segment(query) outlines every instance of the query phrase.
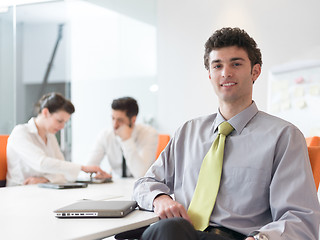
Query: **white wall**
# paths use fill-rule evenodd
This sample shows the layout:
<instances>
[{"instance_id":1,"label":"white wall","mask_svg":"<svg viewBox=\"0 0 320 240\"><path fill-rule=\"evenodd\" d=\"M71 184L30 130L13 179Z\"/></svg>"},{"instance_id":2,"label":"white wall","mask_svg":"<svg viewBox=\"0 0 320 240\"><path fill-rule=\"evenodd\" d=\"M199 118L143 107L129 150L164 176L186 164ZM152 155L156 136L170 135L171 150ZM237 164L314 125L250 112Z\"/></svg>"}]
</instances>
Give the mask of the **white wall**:
<instances>
[{"instance_id":1,"label":"white wall","mask_svg":"<svg viewBox=\"0 0 320 240\"><path fill-rule=\"evenodd\" d=\"M318 26L320 21L320 1L316 0L280 0L270 0L266 1L246 0L240 1L230 0L226 1L208 0L158 0L158 82L160 87L158 103L158 113L159 131L173 133L175 129L188 119L217 111L218 103L208 79L208 76L203 64L204 43L216 29L227 26L243 28L255 39L261 49L263 58L262 74L254 86L254 98L260 110L267 111L267 100L268 72L273 66L294 60L311 59L320 59L320 31Z\"/></svg>"},{"instance_id":2,"label":"white wall","mask_svg":"<svg viewBox=\"0 0 320 240\"><path fill-rule=\"evenodd\" d=\"M155 118L157 95L149 91L149 87L155 83L156 79L156 28L152 25L129 17L114 11L84 2L78 2L69 6L70 21L71 77L71 94L76 110L72 117L72 160L81 163L86 163L92 147L99 133L106 128L112 128L111 119L111 103L113 99L125 96L131 96L137 99L140 109L137 122L142 122L147 117Z\"/></svg>"}]
</instances>

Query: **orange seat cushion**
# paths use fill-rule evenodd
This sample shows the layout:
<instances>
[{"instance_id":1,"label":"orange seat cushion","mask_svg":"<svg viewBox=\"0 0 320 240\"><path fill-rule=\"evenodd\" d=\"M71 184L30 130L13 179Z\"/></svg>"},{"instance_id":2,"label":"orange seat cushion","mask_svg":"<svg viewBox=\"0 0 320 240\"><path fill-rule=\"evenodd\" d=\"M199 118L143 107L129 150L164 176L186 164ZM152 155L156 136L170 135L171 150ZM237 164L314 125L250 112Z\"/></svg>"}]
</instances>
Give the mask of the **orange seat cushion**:
<instances>
[{"instance_id":1,"label":"orange seat cushion","mask_svg":"<svg viewBox=\"0 0 320 240\"><path fill-rule=\"evenodd\" d=\"M317 189L318 189L320 181L320 137L314 136L316 137L312 137L306 138L306 140L308 148L309 157L313 173L313 175Z\"/></svg>"},{"instance_id":2,"label":"orange seat cushion","mask_svg":"<svg viewBox=\"0 0 320 240\"><path fill-rule=\"evenodd\" d=\"M7 135L0 135L0 180L2 181L6 179L7 167L6 152L7 140L9 136Z\"/></svg>"},{"instance_id":3,"label":"orange seat cushion","mask_svg":"<svg viewBox=\"0 0 320 240\"><path fill-rule=\"evenodd\" d=\"M160 154L164 149L167 145L170 139L170 136L165 134L159 134L158 139L158 143L156 155L156 159L158 158Z\"/></svg>"}]
</instances>

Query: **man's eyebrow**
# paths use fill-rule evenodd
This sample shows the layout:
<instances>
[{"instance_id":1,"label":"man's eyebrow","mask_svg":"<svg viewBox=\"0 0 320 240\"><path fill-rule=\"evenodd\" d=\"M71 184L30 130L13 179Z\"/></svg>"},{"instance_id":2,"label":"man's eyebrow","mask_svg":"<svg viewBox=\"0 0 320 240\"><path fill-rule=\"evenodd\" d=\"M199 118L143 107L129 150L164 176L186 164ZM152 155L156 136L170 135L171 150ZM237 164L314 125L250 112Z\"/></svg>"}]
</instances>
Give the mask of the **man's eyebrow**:
<instances>
[{"instance_id":1,"label":"man's eyebrow","mask_svg":"<svg viewBox=\"0 0 320 240\"><path fill-rule=\"evenodd\" d=\"M235 58L231 58L230 61L231 62L240 60L241 61L245 61L245 59L240 57L233 57ZM219 59L215 59L217 60L213 60L212 59L211 64L217 63L221 63L223 61Z\"/></svg>"},{"instance_id":2,"label":"man's eyebrow","mask_svg":"<svg viewBox=\"0 0 320 240\"><path fill-rule=\"evenodd\" d=\"M211 64L216 63L220 63L222 61L219 59L215 60L213 60L212 59Z\"/></svg>"},{"instance_id":3,"label":"man's eyebrow","mask_svg":"<svg viewBox=\"0 0 320 240\"><path fill-rule=\"evenodd\" d=\"M241 61L245 61L245 59L240 57L233 57L235 58L231 58L230 61L233 62L231 61L236 61L240 60Z\"/></svg>"}]
</instances>

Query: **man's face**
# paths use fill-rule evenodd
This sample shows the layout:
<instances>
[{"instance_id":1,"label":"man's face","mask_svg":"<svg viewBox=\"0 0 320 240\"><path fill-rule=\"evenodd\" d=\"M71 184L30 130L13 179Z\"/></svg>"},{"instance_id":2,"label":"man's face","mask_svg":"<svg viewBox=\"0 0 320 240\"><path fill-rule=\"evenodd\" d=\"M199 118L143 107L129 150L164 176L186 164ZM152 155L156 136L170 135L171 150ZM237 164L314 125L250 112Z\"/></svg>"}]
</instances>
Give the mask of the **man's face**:
<instances>
[{"instance_id":1,"label":"man's face","mask_svg":"<svg viewBox=\"0 0 320 240\"><path fill-rule=\"evenodd\" d=\"M220 104L251 104L252 98L252 94L253 82L257 79L261 72L261 68L259 64L254 65L251 69L251 63L245 50L241 48L234 46L217 49L212 51L209 56L209 78L219 99Z\"/></svg>"},{"instance_id":2,"label":"man's face","mask_svg":"<svg viewBox=\"0 0 320 240\"><path fill-rule=\"evenodd\" d=\"M115 130L119 128L120 126L125 125L129 125L127 126L132 127L132 123L131 119L127 116L125 111L117 110L112 110L112 121L113 129Z\"/></svg>"}]
</instances>

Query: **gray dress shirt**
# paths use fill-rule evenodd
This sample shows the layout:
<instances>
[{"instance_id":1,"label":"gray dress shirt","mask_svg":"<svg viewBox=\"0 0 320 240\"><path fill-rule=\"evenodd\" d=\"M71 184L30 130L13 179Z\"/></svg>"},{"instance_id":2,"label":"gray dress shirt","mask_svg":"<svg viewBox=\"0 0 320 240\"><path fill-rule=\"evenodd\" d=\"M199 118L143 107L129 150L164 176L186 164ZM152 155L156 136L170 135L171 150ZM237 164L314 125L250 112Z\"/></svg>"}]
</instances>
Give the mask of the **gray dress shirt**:
<instances>
[{"instance_id":1,"label":"gray dress shirt","mask_svg":"<svg viewBox=\"0 0 320 240\"><path fill-rule=\"evenodd\" d=\"M309 160L307 148L304 136L294 125L283 120L258 110L254 102L249 107L227 121L236 129L226 138L223 168L220 186L215 206L210 219L210 225L217 224L234 230L247 235L253 231L260 231L266 233L271 240L314 240L318 239L320 219L320 208ZM176 132L166 148L144 176L135 183L134 192L134 198L142 209L153 210L153 199L160 194L174 195L175 200L188 209L195 189L202 161L217 135L218 126L225 120L219 112L208 116L198 118L187 122L181 127Z\"/></svg>"}]
</instances>

